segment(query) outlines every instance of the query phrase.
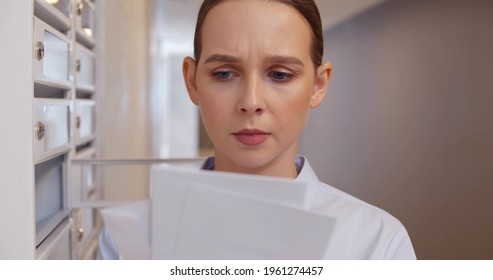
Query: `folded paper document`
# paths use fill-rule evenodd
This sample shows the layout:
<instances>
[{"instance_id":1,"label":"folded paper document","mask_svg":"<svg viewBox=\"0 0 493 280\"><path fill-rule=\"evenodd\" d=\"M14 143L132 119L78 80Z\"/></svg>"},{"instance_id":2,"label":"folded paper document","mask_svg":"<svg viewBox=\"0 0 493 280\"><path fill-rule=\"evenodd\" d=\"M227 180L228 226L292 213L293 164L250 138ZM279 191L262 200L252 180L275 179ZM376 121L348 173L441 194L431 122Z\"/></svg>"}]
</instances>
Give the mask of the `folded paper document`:
<instances>
[{"instance_id":1,"label":"folded paper document","mask_svg":"<svg viewBox=\"0 0 493 280\"><path fill-rule=\"evenodd\" d=\"M151 172L151 185L150 200L117 208L109 208L102 211L103 217L122 259L241 259L323 259L335 222L332 218L307 211L307 187L304 183L285 179L213 171L181 170L163 167L154 167Z\"/></svg>"},{"instance_id":2,"label":"folded paper document","mask_svg":"<svg viewBox=\"0 0 493 280\"><path fill-rule=\"evenodd\" d=\"M180 171L160 168L152 170L151 189L151 251L153 259L323 259L334 223L331 218L312 213L304 210L306 187L304 183L284 179L228 173L205 171Z\"/></svg>"}]
</instances>

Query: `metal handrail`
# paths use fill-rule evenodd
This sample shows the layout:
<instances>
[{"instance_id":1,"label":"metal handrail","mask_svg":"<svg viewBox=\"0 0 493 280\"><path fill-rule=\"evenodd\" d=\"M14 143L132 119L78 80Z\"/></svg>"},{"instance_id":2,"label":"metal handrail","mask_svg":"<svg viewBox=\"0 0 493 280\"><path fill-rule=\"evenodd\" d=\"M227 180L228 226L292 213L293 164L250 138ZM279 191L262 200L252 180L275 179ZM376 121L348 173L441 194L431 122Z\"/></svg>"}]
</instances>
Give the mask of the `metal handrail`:
<instances>
[{"instance_id":1,"label":"metal handrail","mask_svg":"<svg viewBox=\"0 0 493 280\"><path fill-rule=\"evenodd\" d=\"M155 158L133 159L109 159L101 158L79 159L73 159L71 164L78 165L148 165L152 164L173 163L191 163L201 161L203 161L207 158L200 157L196 158Z\"/></svg>"}]
</instances>

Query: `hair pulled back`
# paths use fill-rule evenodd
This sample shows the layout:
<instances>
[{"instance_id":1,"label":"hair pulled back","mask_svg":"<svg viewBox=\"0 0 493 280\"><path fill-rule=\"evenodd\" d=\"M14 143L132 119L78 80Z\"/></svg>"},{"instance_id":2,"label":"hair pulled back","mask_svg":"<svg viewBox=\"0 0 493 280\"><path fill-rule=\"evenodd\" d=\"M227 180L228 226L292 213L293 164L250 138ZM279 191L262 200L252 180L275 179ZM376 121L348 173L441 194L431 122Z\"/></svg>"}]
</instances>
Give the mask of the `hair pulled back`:
<instances>
[{"instance_id":1,"label":"hair pulled back","mask_svg":"<svg viewBox=\"0 0 493 280\"><path fill-rule=\"evenodd\" d=\"M310 26L312 33L311 56L315 68L321 65L324 50L323 37L323 32L320 14L317 6L313 0L269 0L271 1L275 1L289 5L298 11L304 18ZM197 62L200 60L202 49L202 27L207 14L213 7L222 2L227 0L204 0L199 10L194 37L194 57Z\"/></svg>"}]
</instances>

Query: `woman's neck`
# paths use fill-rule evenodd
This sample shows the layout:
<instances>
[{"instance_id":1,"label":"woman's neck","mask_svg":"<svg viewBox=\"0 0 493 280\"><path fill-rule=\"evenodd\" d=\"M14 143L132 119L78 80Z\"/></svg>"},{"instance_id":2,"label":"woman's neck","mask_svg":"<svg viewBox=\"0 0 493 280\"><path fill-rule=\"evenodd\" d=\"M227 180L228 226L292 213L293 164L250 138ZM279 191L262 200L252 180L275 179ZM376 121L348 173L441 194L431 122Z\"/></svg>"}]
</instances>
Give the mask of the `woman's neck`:
<instances>
[{"instance_id":1,"label":"woman's neck","mask_svg":"<svg viewBox=\"0 0 493 280\"><path fill-rule=\"evenodd\" d=\"M296 159L296 152L292 155L286 155L276 158L272 160L266 164L256 167L246 167L238 164L234 162L227 157L222 156L221 153L215 152L215 165L214 170L219 171L249 174L269 176L289 178L296 178L298 173L297 171L295 157Z\"/></svg>"}]
</instances>

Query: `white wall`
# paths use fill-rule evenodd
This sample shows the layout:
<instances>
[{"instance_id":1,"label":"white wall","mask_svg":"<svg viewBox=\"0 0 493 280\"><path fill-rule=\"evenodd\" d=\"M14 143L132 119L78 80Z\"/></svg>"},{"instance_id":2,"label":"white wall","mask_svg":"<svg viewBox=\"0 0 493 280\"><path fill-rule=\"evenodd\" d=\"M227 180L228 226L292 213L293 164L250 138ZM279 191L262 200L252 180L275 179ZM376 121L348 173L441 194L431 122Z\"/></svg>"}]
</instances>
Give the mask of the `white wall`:
<instances>
[{"instance_id":1,"label":"white wall","mask_svg":"<svg viewBox=\"0 0 493 280\"><path fill-rule=\"evenodd\" d=\"M34 257L35 216L34 211L34 152L32 139L34 131L32 110L33 86L32 68L33 48L33 22L32 17L33 9L31 1L0 1L0 26L4 27L0 31L0 62L0 95L2 99L0 113L0 127L2 131L0 139L0 220L2 229L0 233L0 259L21 259Z\"/></svg>"}]
</instances>

